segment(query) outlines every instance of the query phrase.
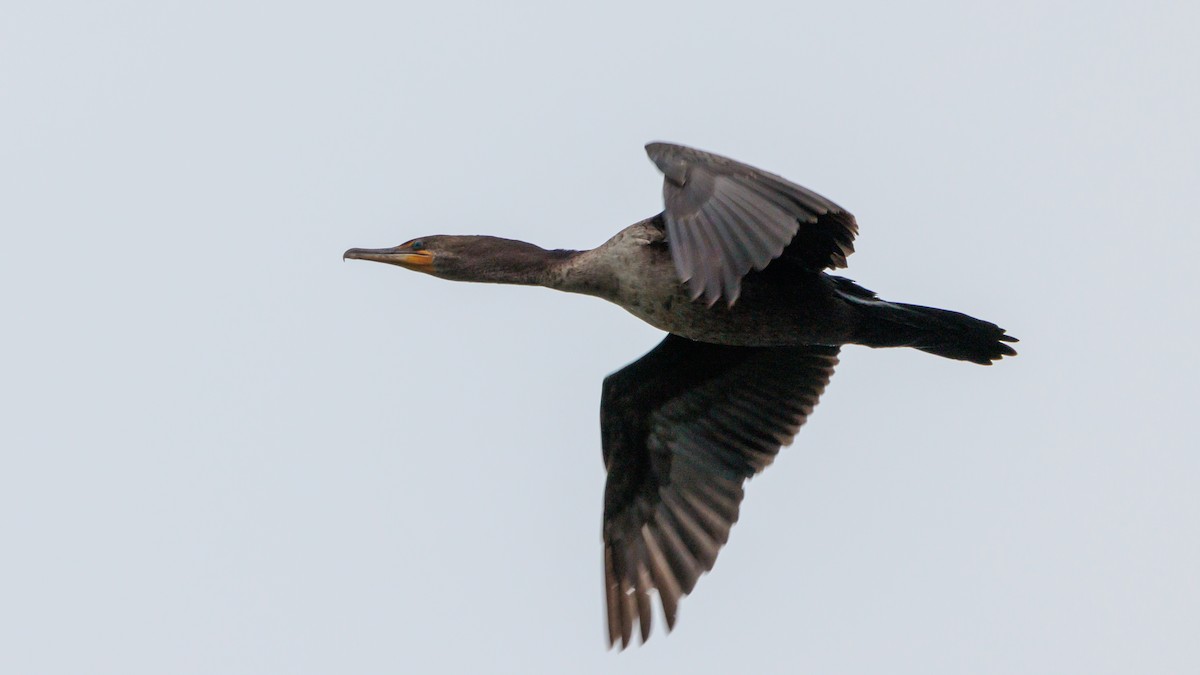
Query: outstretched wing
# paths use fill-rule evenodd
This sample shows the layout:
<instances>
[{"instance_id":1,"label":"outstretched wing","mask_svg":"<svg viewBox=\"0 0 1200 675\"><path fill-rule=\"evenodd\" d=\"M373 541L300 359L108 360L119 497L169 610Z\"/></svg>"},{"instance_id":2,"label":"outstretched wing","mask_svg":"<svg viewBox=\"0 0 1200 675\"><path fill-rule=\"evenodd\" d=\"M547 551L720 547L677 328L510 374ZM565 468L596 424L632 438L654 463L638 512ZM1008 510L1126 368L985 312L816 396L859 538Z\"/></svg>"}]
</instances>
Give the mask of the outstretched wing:
<instances>
[{"instance_id":1,"label":"outstretched wing","mask_svg":"<svg viewBox=\"0 0 1200 675\"><path fill-rule=\"evenodd\" d=\"M603 526L605 580L610 644L629 645L635 625L639 624L643 642L648 638L651 624L651 589L659 595L669 630L675 623L679 599L691 591L700 575L711 569L738 516L744 480L771 464L781 445L789 444L816 404L837 363L838 347L738 347L700 343L670 334L654 350L604 380L601 409L603 450L607 473Z\"/></svg>"},{"instance_id":2,"label":"outstretched wing","mask_svg":"<svg viewBox=\"0 0 1200 675\"><path fill-rule=\"evenodd\" d=\"M752 269L760 270L785 252L810 269L819 270L829 267L845 267L858 228L853 215L822 196L783 178L727 158L679 145L657 142L645 146L650 158L664 174L664 212L669 246L678 275L689 287L694 300L702 296L710 306L723 297L731 306L739 296L741 278Z\"/></svg>"}]
</instances>

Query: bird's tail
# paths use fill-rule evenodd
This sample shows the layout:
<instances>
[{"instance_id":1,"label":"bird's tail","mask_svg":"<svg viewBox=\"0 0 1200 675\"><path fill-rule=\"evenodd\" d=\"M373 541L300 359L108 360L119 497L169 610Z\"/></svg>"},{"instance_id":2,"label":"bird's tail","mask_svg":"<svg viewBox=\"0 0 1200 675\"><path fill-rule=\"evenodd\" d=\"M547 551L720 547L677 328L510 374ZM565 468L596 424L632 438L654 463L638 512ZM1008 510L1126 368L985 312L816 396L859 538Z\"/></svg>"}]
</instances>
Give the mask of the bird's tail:
<instances>
[{"instance_id":1,"label":"bird's tail","mask_svg":"<svg viewBox=\"0 0 1200 675\"><path fill-rule=\"evenodd\" d=\"M860 325L859 343L872 347L911 347L943 357L988 365L1004 356L1016 355L1016 351L1007 344L1018 341L995 324L957 312L921 306L876 300L864 304L864 319Z\"/></svg>"}]
</instances>

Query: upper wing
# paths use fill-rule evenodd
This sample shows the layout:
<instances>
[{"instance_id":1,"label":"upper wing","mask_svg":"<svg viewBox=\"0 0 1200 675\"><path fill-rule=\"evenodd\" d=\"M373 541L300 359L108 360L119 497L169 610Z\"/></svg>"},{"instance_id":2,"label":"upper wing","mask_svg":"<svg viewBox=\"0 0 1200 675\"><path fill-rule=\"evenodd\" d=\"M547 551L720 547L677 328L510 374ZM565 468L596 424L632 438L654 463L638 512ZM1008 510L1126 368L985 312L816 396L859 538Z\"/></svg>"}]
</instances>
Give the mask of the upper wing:
<instances>
[{"instance_id":1,"label":"upper wing","mask_svg":"<svg viewBox=\"0 0 1200 675\"><path fill-rule=\"evenodd\" d=\"M677 272L688 285L694 300L702 295L710 306L722 297L732 306L740 293L740 279L751 269L762 269L788 249L788 254L812 270L846 266L846 257L852 253L857 227L854 217L832 201L783 178L721 156L678 145L657 142L646 145L647 154L664 174L665 217L669 246Z\"/></svg>"},{"instance_id":2,"label":"upper wing","mask_svg":"<svg viewBox=\"0 0 1200 675\"><path fill-rule=\"evenodd\" d=\"M735 347L695 342L670 334L654 350L604 380L601 408L603 450L607 473L603 528L605 579L610 644L629 645L635 624L640 623L642 640L648 639L651 622L650 589L657 590L669 628L674 625L679 598L692 590L700 574L710 570L737 517L745 480L771 463L781 445L789 443L816 404L837 363L838 347Z\"/></svg>"}]
</instances>

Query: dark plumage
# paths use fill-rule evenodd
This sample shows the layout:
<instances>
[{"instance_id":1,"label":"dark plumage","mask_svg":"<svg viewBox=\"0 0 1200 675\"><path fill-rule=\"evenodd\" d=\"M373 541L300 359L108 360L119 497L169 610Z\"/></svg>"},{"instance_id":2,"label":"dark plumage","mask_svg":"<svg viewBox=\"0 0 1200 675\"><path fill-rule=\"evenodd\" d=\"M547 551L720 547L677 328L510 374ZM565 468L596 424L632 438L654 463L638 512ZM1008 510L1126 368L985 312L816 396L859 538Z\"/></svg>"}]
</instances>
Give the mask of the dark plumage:
<instances>
[{"instance_id":1,"label":"dark plumage","mask_svg":"<svg viewBox=\"0 0 1200 675\"><path fill-rule=\"evenodd\" d=\"M610 644L628 645L636 628L646 640L651 627L651 591L659 596L669 629L675 623L679 599L691 591L700 575L711 569L738 516L744 480L765 468L805 422L830 379L843 343L880 347L908 346L941 356L985 365L1015 352L1007 343L1017 341L996 325L952 311L884 301L852 281L823 273L824 268L844 267L858 229L854 217L836 204L780 177L720 156L667 143L650 143L646 151L664 174L664 213L626 228L598 248L586 251L548 251L527 243L491 237L433 235L389 249L349 249L344 257L384 262L454 280L535 285L605 298L669 334L653 351L605 379L601 407L602 448L607 473L603 521L604 563Z\"/></svg>"}]
</instances>

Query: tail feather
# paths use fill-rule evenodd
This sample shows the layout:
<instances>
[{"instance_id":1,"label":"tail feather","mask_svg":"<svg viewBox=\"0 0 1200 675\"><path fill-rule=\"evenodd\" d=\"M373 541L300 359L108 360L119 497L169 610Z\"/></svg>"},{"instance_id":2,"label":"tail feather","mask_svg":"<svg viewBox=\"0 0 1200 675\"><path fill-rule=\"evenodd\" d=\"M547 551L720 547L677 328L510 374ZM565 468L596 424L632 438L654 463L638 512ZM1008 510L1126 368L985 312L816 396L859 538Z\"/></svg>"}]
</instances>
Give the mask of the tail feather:
<instances>
[{"instance_id":1,"label":"tail feather","mask_svg":"<svg viewBox=\"0 0 1200 675\"><path fill-rule=\"evenodd\" d=\"M915 305L877 301L862 304L867 311L862 325L861 344L873 347L910 347L948 358L988 365L1005 356L1014 356L1017 352L1008 344L1019 341L995 324L952 311Z\"/></svg>"}]
</instances>

